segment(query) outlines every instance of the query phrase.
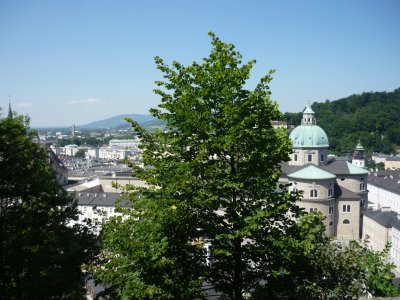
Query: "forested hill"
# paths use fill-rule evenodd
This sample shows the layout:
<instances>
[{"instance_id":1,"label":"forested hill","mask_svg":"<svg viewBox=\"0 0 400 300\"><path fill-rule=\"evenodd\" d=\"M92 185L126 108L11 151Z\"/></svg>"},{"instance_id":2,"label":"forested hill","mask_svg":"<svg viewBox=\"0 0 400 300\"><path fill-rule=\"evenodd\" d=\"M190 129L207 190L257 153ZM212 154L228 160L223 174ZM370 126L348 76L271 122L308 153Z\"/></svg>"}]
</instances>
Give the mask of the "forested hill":
<instances>
[{"instance_id":1,"label":"forested hill","mask_svg":"<svg viewBox=\"0 0 400 300\"><path fill-rule=\"evenodd\" d=\"M392 92L371 92L358 95L354 95L334 101L327 100L323 103L314 102L311 108L315 111L318 125L324 129L328 136L331 152L343 155L352 152L359 139L368 152L372 152L395 153L400 145L400 87ZM284 113L284 119L288 124L299 125L302 117L302 113Z\"/></svg>"}]
</instances>

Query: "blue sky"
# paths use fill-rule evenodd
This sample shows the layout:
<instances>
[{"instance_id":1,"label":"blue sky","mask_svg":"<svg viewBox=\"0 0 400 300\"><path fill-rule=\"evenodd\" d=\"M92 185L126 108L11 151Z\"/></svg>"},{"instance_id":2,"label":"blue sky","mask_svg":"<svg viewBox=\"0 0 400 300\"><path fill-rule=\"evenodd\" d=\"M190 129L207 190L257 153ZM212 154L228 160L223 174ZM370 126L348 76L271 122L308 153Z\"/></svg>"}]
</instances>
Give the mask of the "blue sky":
<instances>
[{"instance_id":1,"label":"blue sky","mask_svg":"<svg viewBox=\"0 0 400 300\"><path fill-rule=\"evenodd\" d=\"M291 1L287 0L265 1L250 0L246 1L221 0L183 1L58 0L40 1L0 0L0 107L7 109L9 94L14 111L31 116L31 126L59 126L80 125L121 114L132 113L146 114L149 108L157 106L159 99L153 92L154 81L161 79L161 73L155 69L153 58L157 55L169 63L174 59L187 65L208 55L211 48L207 32L214 31L223 41L233 43L243 56L243 60L257 59L248 88L254 87L260 77L272 69L277 69L271 84L272 98L278 102L282 112L300 112L308 102L334 100L356 93L372 91L391 91L400 86L400 0L379 0Z\"/></svg>"}]
</instances>

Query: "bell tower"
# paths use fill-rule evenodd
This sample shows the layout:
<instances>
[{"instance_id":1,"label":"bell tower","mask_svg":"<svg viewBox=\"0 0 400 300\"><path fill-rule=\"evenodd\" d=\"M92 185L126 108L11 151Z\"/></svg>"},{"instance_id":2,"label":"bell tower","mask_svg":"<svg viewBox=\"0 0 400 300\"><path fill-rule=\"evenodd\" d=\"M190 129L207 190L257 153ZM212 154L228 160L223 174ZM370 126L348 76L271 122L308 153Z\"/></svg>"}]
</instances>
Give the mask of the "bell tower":
<instances>
[{"instance_id":1,"label":"bell tower","mask_svg":"<svg viewBox=\"0 0 400 300\"><path fill-rule=\"evenodd\" d=\"M359 140L354 150L353 156L352 159L352 164L359 167L363 168L365 167L364 148L361 144Z\"/></svg>"}]
</instances>

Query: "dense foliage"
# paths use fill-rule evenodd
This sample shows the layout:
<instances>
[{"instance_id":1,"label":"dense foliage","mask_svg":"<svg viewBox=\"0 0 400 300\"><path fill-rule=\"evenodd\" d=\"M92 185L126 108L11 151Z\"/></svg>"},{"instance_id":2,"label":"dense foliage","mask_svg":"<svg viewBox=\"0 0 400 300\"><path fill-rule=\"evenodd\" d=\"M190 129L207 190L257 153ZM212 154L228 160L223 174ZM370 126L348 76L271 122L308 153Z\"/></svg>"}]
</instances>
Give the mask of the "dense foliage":
<instances>
[{"instance_id":1,"label":"dense foliage","mask_svg":"<svg viewBox=\"0 0 400 300\"><path fill-rule=\"evenodd\" d=\"M323 103L314 102L311 108L315 111L318 125L324 129L329 137L330 151L337 154L347 154L352 152L359 139L368 152L381 152L389 154L396 152L396 146L400 146L400 122L397 121L400 114L400 87L392 92L372 92L349 96L349 97L334 101L327 100ZM300 124L301 117L301 113L285 113L283 119L290 124L296 125Z\"/></svg>"},{"instance_id":2,"label":"dense foliage","mask_svg":"<svg viewBox=\"0 0 400 300\"><path fill-rule=\"evenodd\" d=\"M48 163L48 157L46 151L32 140L36 140L34 132L29 132L26 120L21 117L0 119L0 234L1 238L0 249L0 299L84 299L85 294L83 289L84 277L81 268L82 263L89 263L93 257L95 249L94 238L86 227L76 225L72 227L67 226L71 220L77 219L77 209L70 196L58 185L55 176Z\"/></svg>"}]
</instances>

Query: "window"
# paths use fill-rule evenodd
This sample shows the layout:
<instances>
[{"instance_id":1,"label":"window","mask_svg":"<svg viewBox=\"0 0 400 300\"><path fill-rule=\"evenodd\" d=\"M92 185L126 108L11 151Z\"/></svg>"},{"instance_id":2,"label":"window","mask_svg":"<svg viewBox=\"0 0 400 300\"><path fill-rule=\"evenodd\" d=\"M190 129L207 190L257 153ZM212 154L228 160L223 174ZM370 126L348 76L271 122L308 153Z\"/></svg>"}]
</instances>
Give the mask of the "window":
<instances>
[{"instance_id":1,"label":"window","mask_svg":"<svg viewBox=\"0 0 400 300\"><path fill-rule=\"evenodd\" d=\"M332 227L333 225L333 221L330 221L329 223L329 227Z\"/></svg>"},{"instance_id":2,"label":"window","mask_svg":"<svg viewBox=\"0 0 400 300\"><path fill-rule=\"evenodd\" d=\"M321 162L325 161L324 160L324 154L321 154L320 157Z\"/></svg>"},{"instance_id":3,"label":"window","mask_svg":"<svg viewBox=\"0 0 400 300\"><path fill-rule=\"evenodd\" d=\"M350 224L350 221L348 219L344 219L343 222L343 224Z\"/></svg>"},{"instance_id":4,"label":"window","mask_svg":"<svg viewBox=\"0 0 400 300\"><path fill-rule=\"evenodd\" d=\"M315 189L311 190L310 191L310 198L317 198L318 196L318 191Z\"/></svg>"},{"instance_id":5,"label":"window","mask_svg":"<svg viewBox=\"0 0 400 300\"><path fill-rule=\"evenodd\" d=\"M342 181L344 181L346 179L342 177L342 178L339 179Z\"/></svg>"},{"instance_id":6,"label":"window","mask_svg":"<svg viewBox=\"0 0 400 300\"><path fill-rule=\"evenodd\" d=\"M360 191L365 191L365 183L363 182L361 183L360 184Z\"/></svg>"},{"instance_id":7,"label":"window","mask_svg":"<svg viewBox=\"0 0 400 300\"><path fill-rule=\"evenodd\" d=\"M343 205L343 212L350 212L351 210L350 209L350 205Z\"/></svg>"},{"instance_id":8,"label":"window","mask_svg":"<svg viewBox=\"0 0 400 300\"><path fill-rule=\"evenodd\" d=\"M316 212L319 210L316 208L310 208L310 213L312 212Z\"/></svg>"},{"instance_id":9,"label":"window","mask_svg":"<svg viewBox=\"0 0 400 300\"><path fill-rule=\"evenodd\" d=\"M334 189L330 188L328 190L328 197L332 197L333 195L333 190Z\"/></svg>"},{"instance_id":10,"label":"window","mask_svg":"<svg viewBox=\"0 0 400 300\"><path fill-rule=\"evenodd\" d=\"M329 206L329 215L332 215L334 211L334 207L333 206Z\"/></svg>"},{"instance_id":11,"label":"window","mask_svg":"<svg viewBox=\"0 0 400 300\"><path fill-rule=\"evenodd\" d=\"M297 161L298 159L297 154L294 154L294 161Z\"/></svg>"},{"instance_id":12,"label":"window","mask_svg":"<svg viewBox=\"0 0 400 300\"><path fill-rule=\"evenodd\" d=\"M308 162L312 162L312 154L308 154Z\"/></svg>"}]
</instances>

